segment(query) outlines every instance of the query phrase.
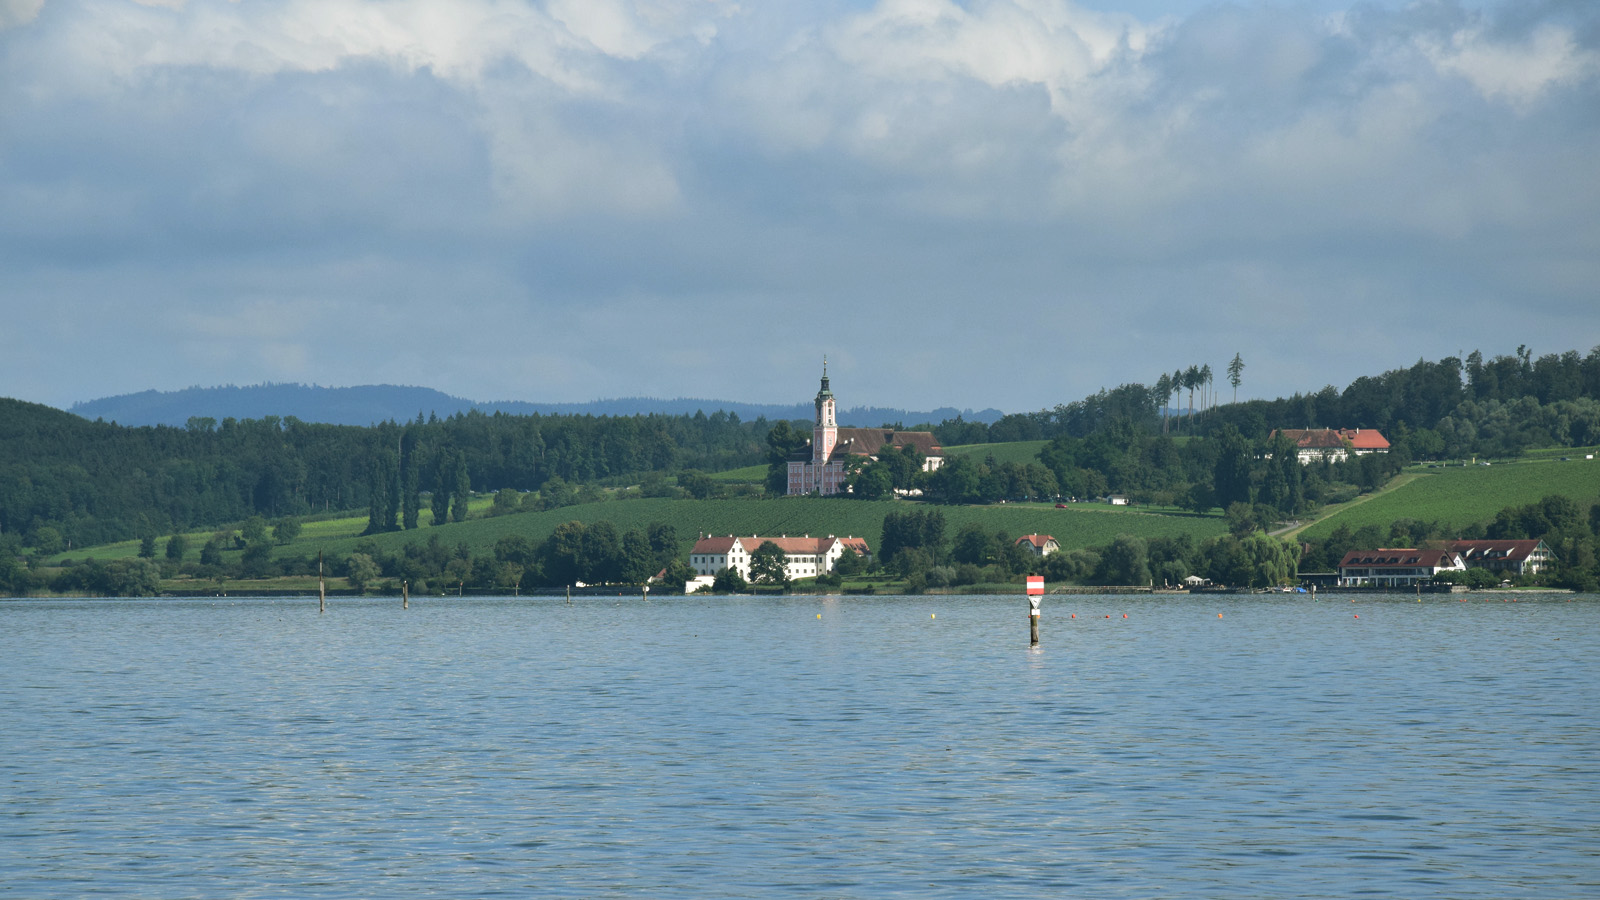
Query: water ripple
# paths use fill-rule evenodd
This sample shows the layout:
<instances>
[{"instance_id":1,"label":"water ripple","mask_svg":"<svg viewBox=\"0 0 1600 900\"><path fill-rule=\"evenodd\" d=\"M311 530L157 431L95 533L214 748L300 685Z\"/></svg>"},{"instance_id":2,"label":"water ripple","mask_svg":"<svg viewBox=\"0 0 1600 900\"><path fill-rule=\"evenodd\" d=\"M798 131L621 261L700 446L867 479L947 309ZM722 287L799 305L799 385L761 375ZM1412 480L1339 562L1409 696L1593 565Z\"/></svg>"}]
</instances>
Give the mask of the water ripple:
<instances>
[{"instance_id":1,"label":"water ripple","mask_svg":"<svg viewBox=\"0 0 1600 900\"><path fill-rule=\"evenodd\" d=\"M823 598L557 602L503 599L335 602L323 617L304 601L25 601L0 605L0 890L18 896L341 898L374 896L1033 897L1068 892L1098 897L1594 897L1600 604L1528 597L1516 604L1361 601L1359 624L1345 601L1239 597L1171 600L1105 596L1047 600L1043 646L1029 650L1018 598Z\"/></svg>"}]
</instances>

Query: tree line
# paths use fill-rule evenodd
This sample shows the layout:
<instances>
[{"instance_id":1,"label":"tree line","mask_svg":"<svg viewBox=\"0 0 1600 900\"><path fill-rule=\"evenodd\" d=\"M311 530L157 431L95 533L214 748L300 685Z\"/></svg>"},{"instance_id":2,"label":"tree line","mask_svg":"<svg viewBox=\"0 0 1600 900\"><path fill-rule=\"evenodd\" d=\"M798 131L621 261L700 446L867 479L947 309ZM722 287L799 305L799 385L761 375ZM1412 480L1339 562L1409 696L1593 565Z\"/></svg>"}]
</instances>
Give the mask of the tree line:
<instances>
[{"instance_id":1,"label":"tree line","mask_svg":"<svg viewBox=\"0 0 1600 900\"><path fill-rule=\"evenodd\" d=\"M33 547L41 534L56 534L66 548L215 527L259 516L268 519L367 508L371 532L417 527L425 494L437 523L462 518L470 492L567 490L567 485L617 483L692 468L716 471L761 462L769 423L720 412L709 415L615 417L465 413L369 427L325 425L272 417L255 420L193 418L184 429L165 426L129 428L79 417L36 404L0 398L0 535L20 535Z\"/></svg>"},{"instance_id":2,"label":"tree line","mask_svg":"<svg viewBox=\"0 0 1600 900\"><path fill-rule=\"evenodd\" d=\"M1516 352L1487 358L1479 350L1462 357L1447 357L1356 379L1341 391L1332 386L1276 399L1218 403L1209 365L1192 366L1158 376L1152 385L1128 384L1049 409L1008 415L989 425L956 418L928 426L945 446L1089 436L1114 421L1128 421L1152 433L1209 434L1230 425L1252 440L1262 440L1275 428L1375 428L1386 434L1403 427L1414 433L1417 450L1429 456L1512 455L1530 446L1579 446L1600 443L1600 346L1581 356L1576 350L1535 357L1525 345ZM1246 363L1237 353L1226 370L1236 398ZM1190 395L1187 406L1173 410L1170 400L1184 390ZM1197 409L1193 394L1202 395Z\"/></svg>"}]
</instances>

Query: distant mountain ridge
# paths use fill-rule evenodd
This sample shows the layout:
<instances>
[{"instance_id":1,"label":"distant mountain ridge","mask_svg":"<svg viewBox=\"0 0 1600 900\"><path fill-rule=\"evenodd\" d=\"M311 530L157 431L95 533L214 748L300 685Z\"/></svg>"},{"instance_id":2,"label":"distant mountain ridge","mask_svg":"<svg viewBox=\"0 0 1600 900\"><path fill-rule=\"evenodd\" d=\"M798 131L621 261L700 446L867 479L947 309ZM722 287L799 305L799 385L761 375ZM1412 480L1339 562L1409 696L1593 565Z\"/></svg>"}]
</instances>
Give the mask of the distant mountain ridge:
<instances>
[{"instance_id":1,"label":"distant mountain ridge","mask_svg":"<svg viewBox=\"0 0 1600 900\"><path fill-rule=\"evenodd\" d=\"M192 387L176 391L145 391L74 403L68 411L88 420L102 419L126 426L168 425L182 428L192 417L223 419L260 419L268 416L293 417L308 422L363 426L385 421L405 422L435 414L441 418L475 409L485 413L626 416L646 414L685 415L723 411L747 420L764 417L770 420L810 420L814 413L811 404L778 405L686 398L667 399L636 397L598 400L579 403L539 403L523 401L476 402L424 387L387 385L343 387L270 383L248 386ZM936 423L957 417L990 425L1004 414L997 409L959 410L950 406L923 412L879 407L857 407L839 412L840 425L872 428L889 422L905 425Z\"/></svg>"}]
</instances>

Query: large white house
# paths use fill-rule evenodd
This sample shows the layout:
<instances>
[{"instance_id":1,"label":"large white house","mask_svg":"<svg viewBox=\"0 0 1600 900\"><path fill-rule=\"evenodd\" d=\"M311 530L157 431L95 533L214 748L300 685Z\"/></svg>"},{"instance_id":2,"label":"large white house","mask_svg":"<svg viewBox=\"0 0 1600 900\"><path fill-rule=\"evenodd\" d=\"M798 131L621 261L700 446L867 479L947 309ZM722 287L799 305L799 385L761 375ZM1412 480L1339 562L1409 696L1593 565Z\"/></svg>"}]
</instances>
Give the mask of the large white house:
<instances>
[{"instance_id":1,"label":"large white house","mask_svg":"<svg viewBox=\"0 0 1600 900\"><path fill-rule=\"evenodd\" d=\"M1554 563L1554 556L1543 540L1458 540L1450 544L1450 550L1461 554L1467 566L1515 574L1535 574Z\"/></svg>"},{"instance_id":2,"label":"large white house","mask_svg":"<svg viewBox=\"0 0 1600 900\"><path fill-rule=\"evenodd\" d=\"M830 389L825 361L820 389L815 399L815 416L812 442L789 458L787 495L819 494L825 496L846 492L846 463L852 457L876 458L884 447L913 448L923 457L923 471L934 471L944 462L942 449L931 432L898 430L885 428L842 428L837 425L836 401Z\"/></svg>"},{"instance_id":3,"label":"large white house","mask_svg":"<svg viewBox=\"0 0 1600 900\"><path fill-rule=\"evenodd\" d=\"M1338 566L1339 586L1370 586L1399 587L1431 582L1433 576L1442 571L1464 571L1466 566L1461 553L1452 550L1398 549L1379 549L1371 550L1351 550Z\"/></svg>"},{"instance_id":4,"label":"large white house","mask_svg":"<svg viewBox=\"0 0 1600 900\"><path fill-rule=\"evenodd\" d=\"M750 559L755 550L769 540L784 551L787 577L791 580L810 578L829 573L846 550L853 551L870 560L870 549L864 539L852 536L841 538L831 535L824 537L755 537L728 536L701 537L691 551L690 566L699 578L714 577L718 571L731 567L747 580L750 576Z\"/></svg>"}]
</instances>

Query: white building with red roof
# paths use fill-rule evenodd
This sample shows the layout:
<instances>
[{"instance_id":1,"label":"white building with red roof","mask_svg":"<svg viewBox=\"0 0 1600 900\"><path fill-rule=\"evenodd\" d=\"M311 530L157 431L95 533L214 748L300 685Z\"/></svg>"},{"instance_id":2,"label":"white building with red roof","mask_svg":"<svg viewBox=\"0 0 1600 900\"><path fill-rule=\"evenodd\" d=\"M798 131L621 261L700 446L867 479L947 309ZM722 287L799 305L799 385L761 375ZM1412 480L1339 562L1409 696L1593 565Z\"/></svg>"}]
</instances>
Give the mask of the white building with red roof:
<instances>
[{"instance_id":1,"label":"white building with red roof","mask_svg":"<svg viewBox=\"0 0 1600 900\"><path fill-rule=\"evenodd\" d=\"M1283 429L1281 433L1296 443L1299 460L1303 465L1324 459L1335 462L1343 461L1352 455L1358 456L1374 453L1387 453L1390 448L1389 442L1375 429L1325 429ZM1274 431L1272 436L1276 436L1280 432Z\"/></svg>"},{"instance_id":2,"label":"white building with red roof","mask_svg":"<svg viewBox=\"0 0 1600 900\"><path fill-rule=\"evenodd\" d=\"M1025 547L1036 556L1042 558L1059 550L1059 544L1052 536L1046 535L1030 534L1017 538L1014 543Z\"/></svg>"},{"instance_id":3,"label":"white building with red roof","mask_svg":"<svg viewBox=\"0 0 1600 900\"><path fill-rule=\"evenodd\" d=\"M1554 555L1542 540L1458 540L1449 545L1450 550L1461 554L1467 566L1517 574L1536 574L1553 563Z\"/></svg>"},{"instance_id":4,"label":"white building with red roof","mask_svg":"<svg viewBox=\"0 0 1600 900\"><path fill-rule=\"evenodd\" d=\"M1343 586L1375 586L1398 587L1430 582L1435 575L1443 571L1464 571L1466 566L1460 553L1451 550L1395 549L1380 548L1371 550L1353 550L1348 552L1338 567L1338 585Z\"/></svg>"},{"instance_id":5,"label":"white building with red roof","mask_svg":"<svg viewBox=\"0 0 1600 900\"><path fill-rule=\"evenodd\" d=\"M904 431L886 428L838 427L836 399L830 390L825 361L820 389L815 399L815 416L812 442L789 458L787 495L818 494L824 496L840 494L847 490L846 467L850 457L876 459L884 447L913 448L923 457L923 471L933 471L943 463L943 450L932 433L923 431Z\"/></svg>"},{"instance_id":6,"label":"white building with red roof","mask_svg":"<svg viewBox=\"0 0 1600 900\"><path fill-rule=\"evenodd\" d=\"M839 538L833 535L815 538L808 536L788 537L729 536L700 537L691 551L690 566L698 576L713 576L720 570L731 567L747 580L750 576L750 559L755 550L770 540L784 552L787 577L791 580L810 578L829 573L842 555L849 549L870 560L870 549L863 538L851 536Z\"/></svg>"}]
</instances>

